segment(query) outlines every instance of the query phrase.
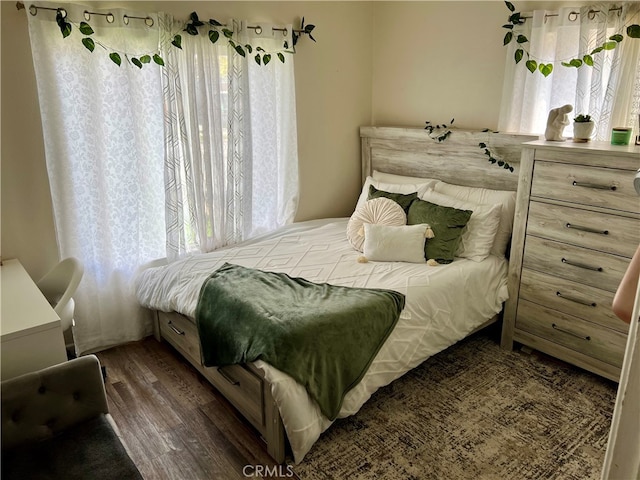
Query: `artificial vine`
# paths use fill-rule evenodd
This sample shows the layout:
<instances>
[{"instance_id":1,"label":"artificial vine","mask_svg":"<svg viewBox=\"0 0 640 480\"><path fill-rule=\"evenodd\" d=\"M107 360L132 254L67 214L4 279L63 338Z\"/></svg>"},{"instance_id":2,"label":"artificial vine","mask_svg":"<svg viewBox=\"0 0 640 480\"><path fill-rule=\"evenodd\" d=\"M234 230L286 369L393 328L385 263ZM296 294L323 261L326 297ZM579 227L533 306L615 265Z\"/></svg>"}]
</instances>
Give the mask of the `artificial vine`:
<instances>
[{"instance_id":1,"label":"artificial vine","mask_svg":"<svg viewBox=\"0 0 640 480\"><path fill-rule=\"evenodd\" d=\"M508 18L508 23L501 27L509 30L505 35L503 41L503 47L515 40L518 46L514 54L514 60L516 64L523 60L526 54L525 66L532 73L538 72L547 78L552 72L554 67L552 63L546 63L532 58L527 45L529 40L524 34L513 34L514 27L523 24L525 20L522 16L521 12L515 12L515 6L510 2L505 0L505 4L511 13ZM595 65L593 57L603 51L613 50L624 40L624 36L620 33L616 33L590 52L583 55L579 58L574 58L568 61L561 62L561 66L578 68L584 65L591 66ZM627 25L626 34L629 38L640 38L640 25L636 24Z\"/></svg>"},{"instance_id":2,"label":"artificial vine","mask_svg":"<svg viewBox=\"0 0 640 480\"><path fill-rule=\"evenodd\" d=\"M446 141L452 133L450 127L454 122L455 118L452 118L448 125L443 123L434 125L429 121L426 121L424 129L428 131L431 138L439 142ZM509 163L498 157L491 151L489 146L484 142L480 142L478 145L483 151L486 156L487 156L490 163L508 170L514 173L514 168ZM491 130L489 129L483 129L482 133L491 133ZM498 133L495 130L493 133Z\"/></svg>"},{"instance_id":3,"label":"artificial vine","mask_svg":"<svg viewBox=\"0 0 640 480\"><path fill-rule=\"evenodd\" d=\"M272 60L272 53L259 46L253 46L249 43L242 45L233 40L234 31L214 19L210 19L206 22L200 20L196 12L192 12L182 31L192 36L199 35L201 27L206 27L209 40L213 45L221 38L221 34L238 54L244 57L255 52L254 60L259 65L266 65ZM94 52L96 45L102 47L105 51L109 51L109 57L115 65L122 66L122 56L118 52L111 49L99 42L94 41L91 37L95 32L88 22L83 21L75 25L78 31L83 35L82 43L89 52ZM292 47L285 40L283 46L284 52L290 54L295 53L295 46L300 36L306 34L311 40L316 41L312 35L315 25L310 24L305 26L303 16L300 29L292 31ZM124 54L125 60L139 68L152 62L164 67L164 61L158 52L135 57ZM66 20L66 11L57 8L56 21L64 39L72 34L74 24ZM172 38L171 45L182 50L183 36L179 33ZM284 64L286 56L281 52L276 52L277 58Z\"/></svg>"}]
</instances>

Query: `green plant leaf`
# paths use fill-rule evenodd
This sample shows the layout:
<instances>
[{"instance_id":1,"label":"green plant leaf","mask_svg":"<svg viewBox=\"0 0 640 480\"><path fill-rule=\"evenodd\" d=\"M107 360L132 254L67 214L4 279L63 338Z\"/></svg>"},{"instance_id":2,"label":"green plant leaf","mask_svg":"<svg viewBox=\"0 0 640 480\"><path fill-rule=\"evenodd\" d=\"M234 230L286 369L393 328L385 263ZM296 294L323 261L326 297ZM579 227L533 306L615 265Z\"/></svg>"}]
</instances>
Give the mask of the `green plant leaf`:
<instances>
[{"instance_id":1,"label":"green plant leaf","mask_svg":"<svg viewBox=\"0 0 640 480\"><path fill-rule=\"evenodd\" d=\"M593 66L594 64L593 57L590 55L584 55L583 60L584 64L588 65L589 66Z\"/></svg>"},{"instance_id":2,"label":"green plant leaf","mask_svg":"<svg viewBox=\"0 0 640 480\"><path fill-rule=\"evenodd\" d=\"M266 65L270 62L271 58L271 55L269 54L264 54L263 57L263 64Z\"/></svg>"},{"instance_id":3,"label":"green plant leaf","mask_svg":"<svg viewBox=\"0 0 640 480\"><path fill-rule=\"evenodd\" d=\"M121 58L119 54L115 52L109 54L109 58L115 63L119 66L121 65Z\"/></svg>"},{"instance_id":4,"label":"green plant leaf","mask_svg":"<svg viewBox=\"0 0 640 480\"><path fill-rule=\"evenodd\" d=\"M606 42L601 46L606 50L612 50L616 48L617 44L617 42L611 41L610 42Z\"/></svg>"},{"instance_id":5,"label":"green plant leaf","mask_svg":"<svg viewBox=\"0 0 640 480\"><path fill-rule=\"evenodd\" d=\"M517 12L509 16L509 22L510 22L515 25L518 25L524 22L523 21L520 17L521 16L520 12Z\"/></svg>"},{"instance_id":6,"label":"green plant leaf","mask_svg":"<svg viewBox=\"0 0 640 480\"><path fill-rule=\"evenodd\" d=\"M516 40L519 44L528 42L528 38L524 35L521 34L517 36L517 40Z\"/></svg>"},{"instance_id":7,"label":"green plant leaf","mask_svg":"<svg viewBox=\"0 0 640 480\"><path fill-rule=\"evenodd\" d=\"M505 1L505 4L510 11L513 12L515 11L515 7L511 2L507 1Z\"/></svg>"},{"instance_id":8,"label":"green plant leaf","mask_svg":"<svg viewBox=\"0 0 640 480\"><path fill-rule=\"evenodd\" d=\"M561 62L561 65L565 67L571 67L574 65L569 64L571 63L565 62Z\"/></svg>"},{"instance_id":9,"label":"green plant leaf","mask_svg":"<svg viewBox=\"0 0 640 480\"><path fill-rule=\"evenodd\" d=\"M626 30L627 35L631 38L640 38L640 25L636 24L635 24L628 26Z\"/></svg>"},{"instance_id":10,"label":"green plant leaf","mask_svg":"<svg viewBox=\"0 0 640 480\"><path fill-rule=\"evenodd\" d=\"M265 52L265 50L261 47L257 47L256 50L258 52Z\"/></svg>"},{"instance_id":11,"label":"green plant leaf","mask_svg":"<svg viewBox=\"0 0 640 480\"><path fill-rule=\"evenodd\" d=\"M195 27L204 25L204 23L200 21L196 12L192 12L190 16L192 22Z\"/></svg>"},{"instance_id":12,"label":"green plant leaf","mask_svg":"<svg viewBox=\"0 0 640 480\"><path fill-rule=\"evenodd\" d=\"M480 148L486 148L486 144L483 142L481 142L478 144Z\"/></svg>"},{"instance_id":13,"label":"green plant leaf","mask_svg":"<svg viewBox=\"0 0 640 480\"><path fill-rule=\"evenodd\" d=\"M598 47L593 50L592 49L591 55L594 55L604 50L605 49L601 46L599 47Z\"/></svg>"},{"instance_id":14,"label":"green plant leaf","mask_svg":"<svg viewBox=\"0 0 640 480\"><path fill-rule=\"evenodd\" d=\"M497 163L498 166L502 166L506 163L505 162L501 160L497 162Z\"/></svg>"},{"instance_id":15,"label":"green plant leaf","mask_svg":"<svg viewBox=\"0 0 640 480\"><path fill-rule=\"evenodd\" d=\"M219 38L219 32L215 30L210 30L208 34L211 43L215 44Z\"/></svg>"},{"instance_id":16,"label":"green plant leaf","mask_svg":"<svg viewBox=\"0 0 640 480\"><path fill-rule=\"evenodd\" d=\"M86 35L90 35L94 33L94 31L91 26L87 23L83 21L83 22L80 23L79 29L82 34Z\"/></svg>"},{"instance_id":17,"label":"green plant leaf","mask_svg":"<svg viewBox=\"0 0 640 480\"><path fill-rule=\"evenodd\" d=\"M221 23L214 19L209 19L209 24L212 26L224 26Z\"/></svg>"},{"instance_id":18,"label":"green plant leaf","mask_svg":"<svg viewBox=\"0 0 640 480\"><path fill-rule=\"evenodd\" d=\"M523 49L517 49L515 52L514 56L515 62L516 64L520 62L522 60L524 52Z\"/></svg>"},{"instance_id":19,"label":"green plant leaf","mask_svg":"<svg viewBox=\"0 0 640 480\"><path fill-rule=\"evenodd\" d=\"M228 29L224 28L222 31L225 37L231 39L233 35L233 31L232 31Z\"/></svg>"},{"instance_id":20,"label":"green plant leaf","mask_svg":"<svg viewBox=\"0 0 640 480\"><path fill-rule=\"evenodd\" d=\"M506 33L503 40L503 46L508 44L512 41L513 37L513 33L510 31Z\"/></svg>"},{"instance_id":21,"label":"green plant leaf","mask_svg":"<svg viewBox=\"0 0 640 480\"><path fill-rule=\"evenodd\" d=\"M181 44L182 39L181 35L177 34L172 41L171 44L180 49L182 49Z\"/></svg>"},{"instance_id":22,"label":"green plant leaf","mask_svg":"<svg viewBox=\"0 0 640 480\"><path fill-rule=\"evenodd\" d=\"M253 49L253 48L250 44L246 44L245 46L245 50L250 54L252 53Z\"/></svg>"},{"instance_id":23,"label":"green plant leaf","mask_svg":"<svg viewBox=\"0 0 640 480\"><path fill-rule=\"evenodd\" d=\"M513 29L514 27L514 25L510 24L506 24L502 26L502 28L509 29Z\"/></svg>"},{"instance_id":24,"label":"green plant leaf","mask_svg":"<svg viewBox=\"0 0 640 480\"><path fill-rule=\"evenodd\" d=\"M277 55L279 59L282 63L285 63L285 59L284 55L280 52L278 52Z\"/></svg>"},{"instance_id":25,"label":"green plant leaf","mask_svg":"<svg viewBox=\"0 0 640 480\"><path fill-rule=\"evenodd\" d=\"M139 60L142 62L140 63L146 64L150 63L151 59L152 58L148 55L142 55Z\"/></svg>"},{"instance_id":26,"label":"green plant leaf","mask_svg":"<svg viewBox=\"0 0 640 480\"><path fill-rule=\"evenodd\" d=\"M537 67L537 62L534 60L527 60L526 63L526 68L532 73L534 73L536 71Z\"/></svg>"},{"instance_id":27,"label":"green plant leaf","mask_svg":"<svg viewBox=\"0 0 640 480\"><path fill-rule=\"evenodd\" d=\"M190 23L188 24L187 24L184 30L185 31L191 35L193 36L198 35L199 32L198 31L195 25L191 23Z\"/></svg>"},{"instance_id":28,"label":"green plant leaf","mask_svg":"<svg viewBox=\"0 0 640 480\"><path fill-rule=\"evenodd\" d=\"M545 77L549 76L551 74L553 70L553 66L551 63L547 64L542 64L542 62L539 66L539 70L543 75Z\"/></svg>"},{"instance_id":29,"label":"green plant leaf","mask_svg":"<svg viewBox=\"0 0 640 480\"><path fill-rule=\"evenodd\" d=\"M570 65L575 67L577 68L581 67L583 63L582 60L578 59L572 59L569 63Z\"/></svg>"},{"instance_id":30,"label":"green plant leaf","mask_svg":"<svg viewBox=\"0 0 640 480\"><path fill-rule=\"evenodd\" d=\"M157 64L161 66L164 66L164 62L162 58L157 54L154 54L153 57L153 61Z\"/></svg>"},{"instance_id":31,"label":"green plant leaf","mask_svg":"<svg viewBox=\"0 0 640 480\"><path fill-rule=\"evenodd\" d=\"M261 59L260 54L256 54L254 58L257 64L260 65L261 65Z\"/></svg>"},{"instance_id":32,"label":"green plant leaf","mask_svg":"<svg viewBox=\"0 0 640 480\"><path fill-rule=\"evenodd\" d=\"M610 36L609 39L615 41L615 42L619 43L625 38L620 34L617 34Z\"/></svg>"},{"instance_id":33,"label":"green plant leaf","mask_svg":"<svg viewBox=\"0 0 640 480\"><path fill-rule=\"evenodd\" d=\"M136 59L135 57L131 59L131 63L132 63L136 66L141 69L143 66L142 62L137 58Z\"/></svg>"},{"instance_id":34,"label":"green plant leaf","mask_svg":"<svg viewBox=\"0 0 640 480\"><path fill-rule=\"evenodd\" d=\"M93 40L94 39L88 38L90 37L86 37L82 39L82 40L83 45L91 52L93 52L95 48L95 44Z\"/></svg>"},{"instance_id":35,"label":"green plant leaf","mask_svg":"<svg viewBox=\"0 0 640 480\"><path fill-rule=\"evenodd\" d=\"M246 56L246 54L242 46L241 45L237 45L234 47L237 53L244 57Z\"/></svg>"}]
</instances>

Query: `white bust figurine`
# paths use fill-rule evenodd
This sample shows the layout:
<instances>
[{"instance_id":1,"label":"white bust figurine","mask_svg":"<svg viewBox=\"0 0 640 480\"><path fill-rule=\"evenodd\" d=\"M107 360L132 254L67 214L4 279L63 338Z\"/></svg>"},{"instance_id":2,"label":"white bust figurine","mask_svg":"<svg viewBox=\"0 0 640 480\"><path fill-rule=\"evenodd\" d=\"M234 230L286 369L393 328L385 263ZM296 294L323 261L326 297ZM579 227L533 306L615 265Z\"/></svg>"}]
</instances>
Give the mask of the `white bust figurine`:
<instances>
[{"instance_id":1,"label":"white bust figurine","mask_svg":"<svg viewBox=\"0 0 640 480\"><path fill-rule=\"evenodd\" d=\"M568 115L573 109L572 105L567 104L561 107L555 108L549 112L545 134L546 141L565 141L565 139L562 135L564 129L570 122Z\"/></svg>"}]
</instances>

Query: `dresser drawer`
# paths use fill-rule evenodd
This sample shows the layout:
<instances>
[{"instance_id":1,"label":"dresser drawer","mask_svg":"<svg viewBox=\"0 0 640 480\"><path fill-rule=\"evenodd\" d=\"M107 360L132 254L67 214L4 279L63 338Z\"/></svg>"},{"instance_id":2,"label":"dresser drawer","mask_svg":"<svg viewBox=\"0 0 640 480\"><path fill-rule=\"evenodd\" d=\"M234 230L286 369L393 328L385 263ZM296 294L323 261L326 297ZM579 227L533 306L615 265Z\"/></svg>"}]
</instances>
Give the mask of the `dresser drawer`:
<instances>
[{"instance_id":1,"label":"dresser drawer","mask_svg":"<svg viewBox=\"0 0 640 480\"><path fill-rule=\"evenodd\" d=\"M626 346L626 335L622 333L583 320L577 317L553 310L521 299L518 305L518 309L516 321L516 328L561 345L617 367L621 367Z\"/></svg>"},{"instance_id":2,"label":"dresser drawer","mask_svg":"<svg viewBox=\"0 0 640 480\"><path fill-rule=\"evenodd\" d=\"M161 336L185 355L198 364L201 364L201 352L197 328L194 322L186 317L176 313L169 313L159 312L159 325Z\"/></svg>"},{"instance_id":3,"label":"dresser drawer","mask_svg":"<svg viewBox=\"0 0 640 480\"><path fill-rule=\"evenodd\" d=\"M630 262L628 258L613 255L533 236L527 235L525 241L523 267L603 289L611 292L615 292Z\"/></svg>"},{"instance_id":4,"label":"dresser drawer","mask_svg":"<svg viewBox=\"0 0 640 480\"><path fill-rule=\"evenodd\" d=\"M526 233L601 251L628 257L632 257L640 241L640 220L632 218L595 212L583 209L531 201Z\"/></svg>"},{"instance_id":5,"label":"dresser drawer","mask_svg":"<svg viewBox=\"0 0 640 480\"><path fill-rule=\"evenodd\" d=\"M527 269L524 269L521 277L520 298L569 314L582 318L586 320L618 331L625 334L628 332L629 326L615 315L612 310L612 304L614 293L572 281Z\"/></svg>"},{"instance_id":6,"label":"dresser drawer","mask_svg":"<svg viewBox=\"0 0 640 480\"><path fill-rule=\"evenodd\" d=\"M535 162L531 192L531 196L554 199L586 205L608 208L636 213L640 213L640 198L636 193L633 186L634 171L606 168L580 166L542 161Z\"/></svg>"}]
</instances>

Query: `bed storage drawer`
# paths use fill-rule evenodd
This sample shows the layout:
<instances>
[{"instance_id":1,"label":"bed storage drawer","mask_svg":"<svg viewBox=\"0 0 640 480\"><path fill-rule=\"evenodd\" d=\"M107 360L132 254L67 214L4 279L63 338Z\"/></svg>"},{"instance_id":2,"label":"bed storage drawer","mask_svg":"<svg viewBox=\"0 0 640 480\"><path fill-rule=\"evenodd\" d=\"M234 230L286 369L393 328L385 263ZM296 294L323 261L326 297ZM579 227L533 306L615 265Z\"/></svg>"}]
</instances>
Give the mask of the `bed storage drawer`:
<instances>
[{"instance_id":1,"label":"bed storage drawer","mask_svg":"<svg viewBox=\"0 0 640 480\"><path fill-rule=\"evenodd\" d=\"M527 234L573 244L600 251L629 257L633 256L638 244L639 230L638 219L615 215L611 215L584 209L532 201L530 205Z\"/></svg>"},{"instance_id":2,"label":"bed storage drawer","mask_svg":"<svg viewBox=\"0 0 640 480\"><path fill-rule=\"evenodd\" d=\"M537 161L535 165L531 192L531 196L547 198L617 210L640 213L640 201L633 187L634 172L609 168L589 167L542 161Z\"/></svg>"},{"instance_id":3,"label":"bed storage drawer","mask_svg":"<svg viewBox=\"0 0 640 480\"><path fill-rule=\"evenodd\" d=\"M259 373L251 370L250 367L242 365L229 365L221 367L204 367L203 373L225 397L231 401L238 410L260 430L265 425L263 392L264 386L264 380Z\"/></svg>"},{"instance_id":4,"label":"bed storage drawer","mask_svg":"<svg viewBox=\"0 0 640 480\"><path fill-rule=\"evenodd\" d=\"M201 353L197 328L194 322L183 316L176 313L169 313L159 312L158 316L159 326L161 336L185 355L198 364L201 364Z\"/></svg>"},{"instance_id":5,"label":"bed storage drawer","mask_svg":"<svg viewBox=\"0 0 640 480\"><path fill-rule=\"evenodd\" d=\"M617 317L612 310L613 293L590 286L527 269L522 271L520 298L539 304L558 311L580 317L586 320L624 333L628 331L629 326Z\"/></svg>"},{"instance_id":6,"label":"bed storage drawer","mask_svg":"<svg viewBox=\"0 0 640 480\"><path fill-rule=\"evenodd\" d=\"M265 382L258 369L250 365L231 365L220 367L204 367L202 363L200 343L196 324L187 317L176 313L158 312L159 329L162 337L172 345L190 361L259 431L264 434L265 428L265 403L264 394Z\"/></svg>"},{"instance_id":7,"label":"bed storage drawer","mask_svg":"<svg viewBox=\"0 0 640 480\"><path fill-rule=\"evenodd\" d=\"M616 367L621 367L626 345L626 334L615 331L581 319L577 317L550 309L525 300L520 300L518 308L518 316L516 322L516 327L537 336L548 339L552 339L556 343Z\"/></svg>"}]
</instances>

